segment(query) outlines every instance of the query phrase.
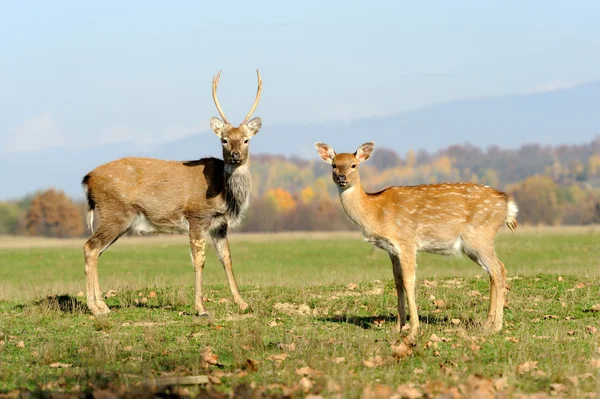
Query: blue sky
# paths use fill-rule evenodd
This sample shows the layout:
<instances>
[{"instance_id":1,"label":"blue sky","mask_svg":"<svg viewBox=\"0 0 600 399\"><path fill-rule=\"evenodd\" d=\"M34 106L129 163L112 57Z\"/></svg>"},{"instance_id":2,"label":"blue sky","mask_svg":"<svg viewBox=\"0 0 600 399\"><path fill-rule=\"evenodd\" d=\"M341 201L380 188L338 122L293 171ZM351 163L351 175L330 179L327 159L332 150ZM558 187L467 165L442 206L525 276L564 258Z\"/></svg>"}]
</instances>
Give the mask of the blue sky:
<instances>
[{"instance_id":1,"label":"blue sky","mask_svg":"<svg viewBox=\"0 0 600 399\"><path fill-rule=\"evenodd\" d=\"M263 117L264 124L298 124L315 121L348 120L390 114L451 100L558 89L600 79L600 2L519 1L490 2L310 1L296 2L272 1L166 2L151 1L109 2L3 2L0 8L0 152L28 152L59 146L88 147L126 140L150 147L193 134L207 134L209 117L217 115L210 93L212 76L222 68L219 98L229 120L240 123L252 103L256 88L255 68L260 68L264 83L263 96L255 115Z\"/></svg>"}]
</instances>

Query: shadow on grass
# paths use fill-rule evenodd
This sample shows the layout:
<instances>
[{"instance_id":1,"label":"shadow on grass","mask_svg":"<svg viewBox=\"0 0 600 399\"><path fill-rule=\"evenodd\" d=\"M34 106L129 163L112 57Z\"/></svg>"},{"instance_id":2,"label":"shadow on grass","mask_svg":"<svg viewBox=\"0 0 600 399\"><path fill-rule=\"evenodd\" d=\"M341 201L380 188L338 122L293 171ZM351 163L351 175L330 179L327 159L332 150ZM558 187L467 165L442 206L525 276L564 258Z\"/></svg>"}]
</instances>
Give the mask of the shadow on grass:
<instances>
[{"instance_id":1,"label":"shadow on grass","mask_svg":"<svg viewBox=\"0 0 600 399\"><path fill-rule=\"evenodd\" d=\"M387 315L369 316L354 316L340 315L331 317L319 318L319 321L353 324L364 329L369 329L377 327L384 323L391 323L395 324L397 321L397 316L392 314ZM419 319L421 323L435 325L449 324L449 318L445 316L443 317L430 316L426 315L420 315ZM474 322L471 320L466 320L467 325Z\"/></svg>"},{"instance_id":2,"label":"shadow on grass","mask_svg":"<svg viewBox=\"0 0 600 399\"><path fill-rule=\"evenodd\" d=\"M88 309L86 304L75 297L70 295L65 294L63 295L53 295L38 301L34 302L35 306L43 307L64 313L88 313Z\"/></svg>"}]
</instances>

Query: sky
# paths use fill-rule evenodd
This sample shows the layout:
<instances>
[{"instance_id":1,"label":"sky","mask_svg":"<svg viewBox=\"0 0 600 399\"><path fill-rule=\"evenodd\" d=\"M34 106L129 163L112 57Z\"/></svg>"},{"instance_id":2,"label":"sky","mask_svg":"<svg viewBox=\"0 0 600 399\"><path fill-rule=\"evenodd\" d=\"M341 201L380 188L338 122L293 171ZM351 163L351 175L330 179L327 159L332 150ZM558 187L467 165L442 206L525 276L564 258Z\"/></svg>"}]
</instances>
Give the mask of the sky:
<instances>
[{"instance_id":1,"label":"sky","mask_svg":"<svg viewBox=\"0 0 600 399\"><path fill-rule=\"evenodd\" d=\"M254 116L261 116L264 124L300 124L325 121L346 121L400 112L454 100L553 90L600 80L600 1L454 1L450 2L360 1L256 1L181 1L168 3L156 1L50 2L3 2L0 6L0 153L29 153L55 147L86 148L124 141L134 142L140 148L150 148L194 134L208 134L210 117L218 115L211 98L211 77L222 69L218 98L230 122L240 123L252 104L256 90L256 68L260 69L263 80L263 96Z\"/></svg>"}]
</instances>

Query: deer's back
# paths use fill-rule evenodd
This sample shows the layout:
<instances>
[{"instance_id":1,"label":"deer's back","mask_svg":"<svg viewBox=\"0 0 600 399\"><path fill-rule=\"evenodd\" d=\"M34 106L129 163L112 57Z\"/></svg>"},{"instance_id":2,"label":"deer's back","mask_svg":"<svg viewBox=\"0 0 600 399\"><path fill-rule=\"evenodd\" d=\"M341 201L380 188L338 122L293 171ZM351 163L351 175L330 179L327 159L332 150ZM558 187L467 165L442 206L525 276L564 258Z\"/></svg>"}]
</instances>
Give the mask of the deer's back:
<instances>
[{"instance_id":1,"label":"deer's back","mask_svg":"<svg viewBox=\"0 0 600 399\"><path fill-rule=\"evenodd\" d=\"M416 241L420 250L437 253L455 252L463 245L461 240L484 240L491 241L507 217L507 206L511 196L489 187L470 183L447 183L438 184L388 188L382 192L371 195L379 205L377 211L385 230L382 235L398 235Z\"/></svg>"},{"instance_id":2,"label":"deer's back","mask_svg":"<svg viewBox=\"0 0 600 399\"><path fill-rule=\"evenodd\" d=\"M168 224L191 212L197 214L208 213L215 208L222 199L224 162L214 158L207 158L196 161L169 161L147 158L123 158L99 166L87 175L84 180L89 196L102 213L102 208L130 210L141 213L155 225Z\"/></svg>"}]
</instances>

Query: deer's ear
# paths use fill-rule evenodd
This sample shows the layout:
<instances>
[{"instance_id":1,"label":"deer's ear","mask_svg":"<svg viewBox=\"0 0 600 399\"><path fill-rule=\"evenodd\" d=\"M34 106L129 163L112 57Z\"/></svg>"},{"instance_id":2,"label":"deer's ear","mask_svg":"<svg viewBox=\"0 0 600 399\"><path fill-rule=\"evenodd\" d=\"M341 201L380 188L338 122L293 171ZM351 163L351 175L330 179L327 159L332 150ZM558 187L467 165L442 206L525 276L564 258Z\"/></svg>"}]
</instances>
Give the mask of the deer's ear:
<instances>
[{"instance_id":1,"label":"deer's ear","mask_svg":"<svg viewBox=\"0 0 600 399\"><path fill-rule=\"evenodd\" d=\"M251 134L254 135L258 133L262 126L262 120L260 117L256 117L245 124L248 128Z\"/></svg>"},{"instance_id":2,"label":"deer's ear","mask_svg":"<svg viewBox=\"0 0 600 399\"><path fill-rule=\"evenodd\" d=\"M374 149L375 142L368 142L361 145L354 154L359 163L361 163L369 159Z\"/></svg>"},{"instance_id":3,"label":"deer's ear","mask_svg":"<svg viewBox=\"0 0 600 399\"><path fill-rule=\"evenodd\" d=\"M326 163L331 164L333 163L333 159L335 158L335 153L333 149L328 145L323 143L315 143L315 148L316 148L319 155Z\"/></svg>"},{"instance_id":4,"label":"deer's ear","mask_svg":"<svg viewBox=\"0 0 600 399\"><path fill-rule=\"evenodd\" d=\"M225 129L225 123L220 119L216 117L212 117L210 121L210 125L211 129L218 137L222 137L223 134Z\"/></svg>"}]
</instances>

